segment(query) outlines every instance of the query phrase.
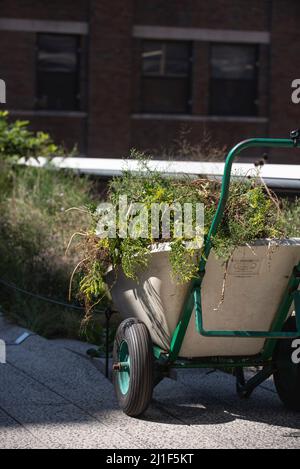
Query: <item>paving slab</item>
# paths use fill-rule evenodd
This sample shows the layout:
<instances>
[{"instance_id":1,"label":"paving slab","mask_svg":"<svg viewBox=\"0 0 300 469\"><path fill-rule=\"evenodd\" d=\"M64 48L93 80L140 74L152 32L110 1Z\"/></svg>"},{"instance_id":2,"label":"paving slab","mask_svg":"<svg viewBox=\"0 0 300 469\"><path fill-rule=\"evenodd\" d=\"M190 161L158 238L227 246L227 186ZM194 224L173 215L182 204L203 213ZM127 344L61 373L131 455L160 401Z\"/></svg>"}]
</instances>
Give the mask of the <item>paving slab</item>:
<instances>
[{"instance_id":1,"label":"paving slab","mask_svg":"<svg viewBox=\"0 0 300 469\"><path fill-rule=\"evenodd\" d=\"M275 392L272 380L259 387L250 400L241 400L236 397L234 378L230 375L209 370L180 370L177 381L166 379L155 388L153 400L143 418L133 419L124 415L118 407L111 382L100 371L103 367L102 361L89 359L85 352L91 345L75 341L60 340L52 342L33 334L19 346L11 345L7 346L7 365L0 365L0 448L132 448L175 449L194 448L300 448L300 415L285 410ZM11 344L25 331L0 320L0 337Z\"/></svg>"}]
</instances>

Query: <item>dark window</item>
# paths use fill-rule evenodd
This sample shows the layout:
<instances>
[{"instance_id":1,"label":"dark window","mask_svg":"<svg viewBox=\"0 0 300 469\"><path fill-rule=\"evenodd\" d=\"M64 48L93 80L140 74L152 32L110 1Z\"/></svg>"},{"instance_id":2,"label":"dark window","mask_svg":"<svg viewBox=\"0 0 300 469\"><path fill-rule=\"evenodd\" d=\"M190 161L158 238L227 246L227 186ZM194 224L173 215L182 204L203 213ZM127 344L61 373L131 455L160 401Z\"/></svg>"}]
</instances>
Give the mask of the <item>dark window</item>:
<instances>
[{"instance_id":1,"label":"dark window","mask_svg":"<svg viewBox=\"0 0 300 469\"><path fill-rule=\"evenodd\" d=\"M145 41L143 45L142 58L142 89L141 104L142 112L156 113L184 113L189 112L190 102L190 86L191 48L190 43L184 42L173 42Z\"/></svg>"},{"instance_id":2,"label":"dark window","mask_svg":"<svg viewBox=\"0 0 300 469\"><path fill-rule=\"evenodd\" d=\"M224 115L253 116L257 114L257 47L250 45L212 45L211 50L211 79L210 102L210 112L214 115Z\"/></svg>"},{"instance_id":3,"label":"dark window","mask_svg":"<svg viewBox=\"0 0 300 469\"><path fill-rule=\"evenodd\" d=\"M79 58L78 57L78 37L76 36L53 34L39 34L38 39L37 66L37 105L39 109L60 110L76 110L79 106L78 83Z\"/></svg>"}]
</instances>

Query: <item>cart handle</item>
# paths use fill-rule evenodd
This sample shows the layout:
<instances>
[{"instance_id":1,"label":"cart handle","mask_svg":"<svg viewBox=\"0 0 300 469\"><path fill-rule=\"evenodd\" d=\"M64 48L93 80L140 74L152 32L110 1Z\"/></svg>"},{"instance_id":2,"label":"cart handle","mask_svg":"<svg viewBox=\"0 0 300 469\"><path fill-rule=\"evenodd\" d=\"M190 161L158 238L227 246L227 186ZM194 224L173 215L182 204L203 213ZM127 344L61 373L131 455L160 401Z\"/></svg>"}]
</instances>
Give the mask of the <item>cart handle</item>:
<instances>
[{"instance_id":1,"label":"cart handle","mask_svg":"<svg viewBox=\"0 0 300 469\"><path fill-rule=\"evenodd\" d=\"M216 213L214 217L205 242L204 251L204 255L200 264L200 271L203 271L205 267L205 259L207 259L212 246L212 239L216 233L223 217L229 193L229 188L231 179L232 165L236 157L244 150L248 148L259 147L266 147L289 148L297 147L300 148L300 130L291 131L291 138L287 139L279 138L255 138L242 141L232 148L228 154L226 159L222 181L221 193Z\"/></svg>"}]
</instances>

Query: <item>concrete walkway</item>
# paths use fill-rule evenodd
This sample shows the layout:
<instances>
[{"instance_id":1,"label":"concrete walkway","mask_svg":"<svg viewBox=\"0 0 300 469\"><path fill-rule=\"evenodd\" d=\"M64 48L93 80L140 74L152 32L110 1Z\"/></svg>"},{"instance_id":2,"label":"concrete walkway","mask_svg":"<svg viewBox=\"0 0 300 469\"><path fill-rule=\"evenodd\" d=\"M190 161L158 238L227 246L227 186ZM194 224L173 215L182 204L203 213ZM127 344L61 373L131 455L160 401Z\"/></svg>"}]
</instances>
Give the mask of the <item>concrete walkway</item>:
<instances>
[{"instance_id":1,"label":"concrete walkway","mask_svg":"<svg viewBox=\"0 0 300 469\"><path fill-rule=\"evenodd\" d=\"M136 448L300 448L300 415L286 411L278 399L271 381L260 387L249 401L240 401L235 394L235 382L231 376L218 372L208 374L208 370L196 371L181 371L176 382L166 379L155 390L153 403L143 418L138 420L129 418L120 411L115 399L112 385L101 373L97 364L84 356L88 345L72 341L49 341L37 336L32 336L20 345L7 345L7 365L0 364L0 448L107 448L111 449ZM24 330L0 321L0 338L11 344Z\"/></svg>"}]
</instances>

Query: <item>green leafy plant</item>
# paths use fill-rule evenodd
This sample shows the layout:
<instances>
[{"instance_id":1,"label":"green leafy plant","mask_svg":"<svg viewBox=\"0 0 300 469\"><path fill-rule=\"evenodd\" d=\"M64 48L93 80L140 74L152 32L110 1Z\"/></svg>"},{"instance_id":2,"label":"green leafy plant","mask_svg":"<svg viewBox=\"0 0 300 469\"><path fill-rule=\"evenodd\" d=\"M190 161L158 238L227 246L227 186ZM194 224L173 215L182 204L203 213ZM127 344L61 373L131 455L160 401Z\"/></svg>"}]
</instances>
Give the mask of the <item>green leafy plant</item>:
<instances>
[{"instance_id":1,"label":"green leafy plant","mask_svg":"<svg viewBox=\"0 0 300 469\"><path fill-rule=\"evenodd\" d=\"M281 222L281 211L279 202L274 195L270 199L270 194L266 192L265 188L254 181L250 182L246 179L241 182L231 184L230 193L221 225L213 241L214 251L219 258L228 259L237 245L250 244L260 238L280 238L287 234Z\"/></svg>"},{"instance_id":2,"label":"green leafy plant","mask_svg":"<svg viewBox=\"0 0 300 469\"><path fill-rule=\"evenodd\" d=\"M90 311L100 298L108 294L108 289L104 279L107 266L112 265L117 272L120 265L126 276L138 281L139 275L148 265L153 244L166 242L170 244L169 258L172 269L171 275L178 284L190 281L197 273L197 261L201 252L186 241L195 242L197 238L188 239L184 235L176 237L176 219L171 212L170 239L166 239L161 233L155 238L149 229L147 236L138 236L137 238L121 237L117 230L115 239L98 239L96 233L96 227L100 217L95 207L90 212L92 223L86 238L85 258L79 269L81 277L80 290L88 305ZM212 241L215 254L226 262L238 245L251 243L260 238L282 238L291 234L290 226L298 216L300 209L290 204L279 201L275 195L255 178L242 177L231 183L230 194L220 229ZM140 161L140 169L136 172L124 170L122 177L113 179L110 183L108 193L108 200L116 210L121 196L126 195L128 199L128 205L138 202L147 207L151 226L151 204L158 204L160 208L166 205L190 203L194 207L201 202L205 207L204 236L207 235L217 208L220 192L220 181L212 181L205 178L193 179L187 177L181 180L164 177L159 172L151 170L146 156L134 150L132 156ZM87 288L87 286L94 285L94 279L98 288ZM129 211L129 222L134 220ZM92 239L93 250L89 248ZM95 271L95 258L98 263Z\"/></svg>"},{"instance_id":3,"label":"green leafy plant","mask_svg":"<svg viewBox=\"0 0 300 469\"><path fill-rule=\"evenodd\" d=\"M15 162L21 158L27 159L31 157L46 156L51 156L55 155L59 152L61 152L61 148L54 144L49 134L41 131L35 133L30 130L28 121L18 120L11 122L9 120L9 113L3 110L0 114L0 159L3 161Z\"/></svg>"},{"instance_id":4,"label":"green leafy plant","mask_svg":"<svg viewBox=\"0 0 300 469\"><path fill-rule=\"evenodd\" d=\"M300 237L300 198L296 197L294 200L286 199L282 199L282 225L284 228L287 236L292 237Z\"/></svg>"}]
</instances>

